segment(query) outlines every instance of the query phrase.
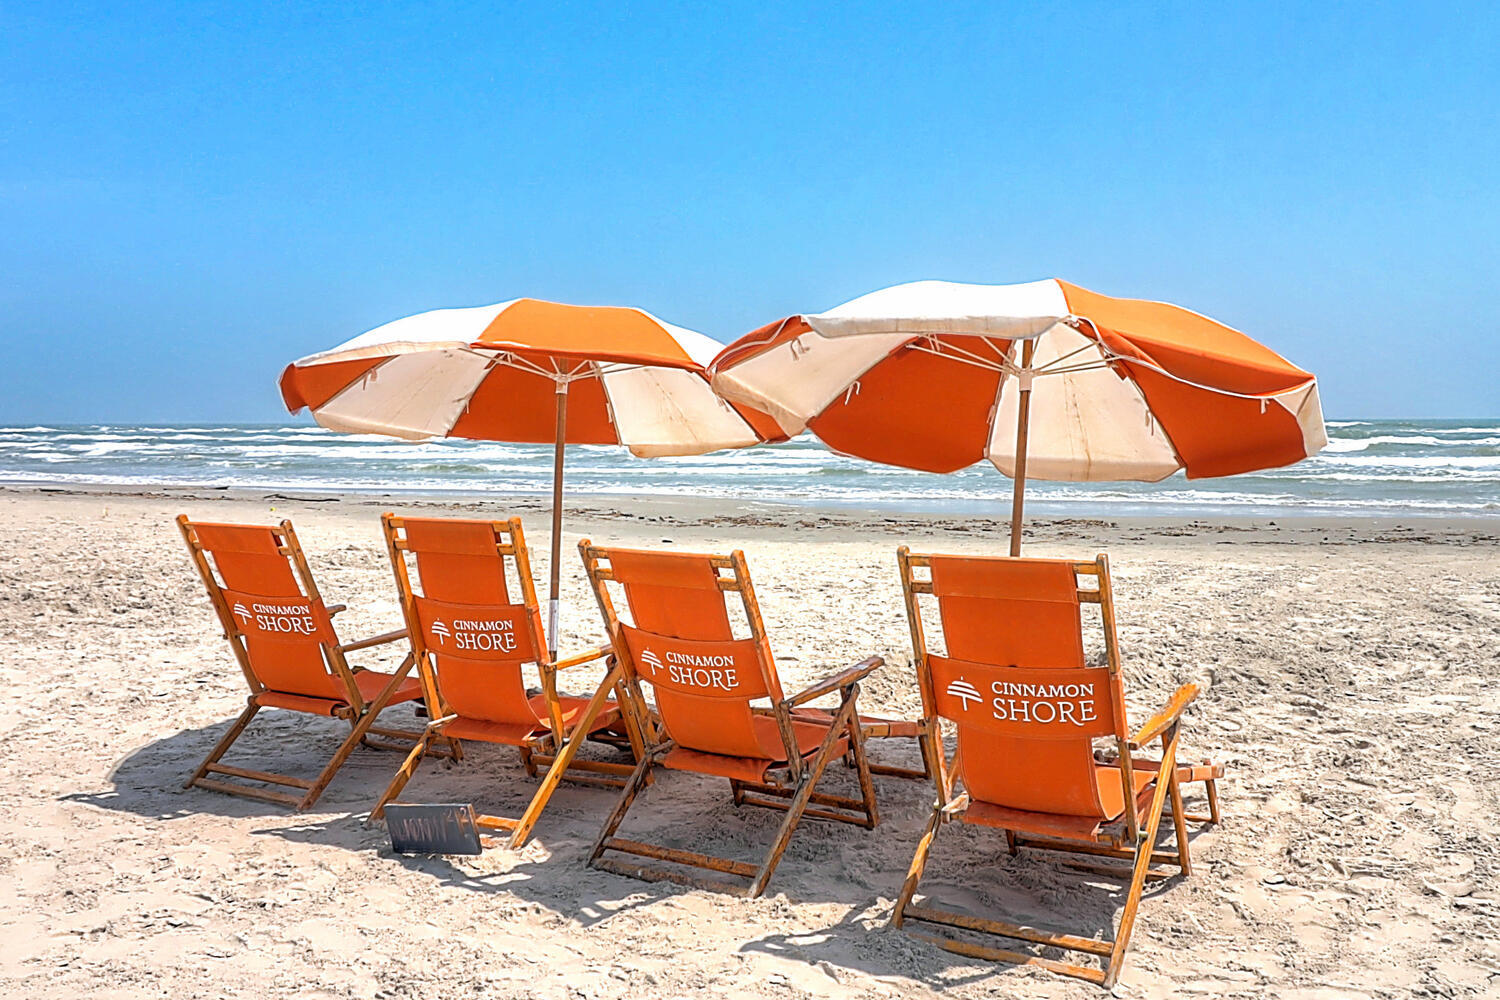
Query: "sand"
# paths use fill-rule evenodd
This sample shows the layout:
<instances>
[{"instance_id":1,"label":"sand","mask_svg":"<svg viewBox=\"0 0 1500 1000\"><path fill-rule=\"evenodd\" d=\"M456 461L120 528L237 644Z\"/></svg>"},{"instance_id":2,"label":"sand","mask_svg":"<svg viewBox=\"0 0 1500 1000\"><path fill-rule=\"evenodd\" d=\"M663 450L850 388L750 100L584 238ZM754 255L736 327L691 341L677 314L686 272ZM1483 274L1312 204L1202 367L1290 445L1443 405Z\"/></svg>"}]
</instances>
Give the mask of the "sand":
<instances>
[{"instance_id":1,"label":"sand","mask_svg":"<svg viewBox=\"0 0 1500 1000\"><path fill-rule=\"evenodd\" d=\"M361 819L397 764L396 754L359 750L309 814L180 786L244 703L242 684L170 519L178 511L213 520L295 520L327 599L351 605L339 623L346 640L398 626L399 617L375 519L380 509L421 507L407 498L282 498L195 490L141 494L4 490L0 510L12 528L0 561L0 677L11 694L0 706L0 771L7 789L0 830L0 995L29 997L134 996L862 997L1099 996L1093 985L952 956L887 926L892 903L934 794L925 782L877 779L883 822L875 832L809 820L797 834L765 898L746 900L589 871L582 862L615 793L564 785L524 851L491 850L478 858L399 857ZM1194 835L1195 874L1148 890L1118 996L1451 996L1500 991L1500 795L1500 522L1169 522L1042 519L1028 541L1031 555L1112 556L1133 717L1139 723L1184 681L1205 689L1188 718L1184 755L1225 761L1224 824ZM996 552L1005 544L999 523L697 502L607 504L594 499L569 510L563 649L599 642L602 632L572 547L578 539L747 552L789 689L876 652L888 660L860 696L865 712L913 713L917 702L893 553L899 543L941 552ZM950 825L939 838L924 888L952 902L1082 933L1108 932L1119 898L1109 882L1067 870L1035 852L1009 859L996 832ZM626 828L643 837L753 859L768 841L778 815L733 807L722 784L671 773L645 796ZM519 812L534 787L507 748L476 746L462 765L424 764L407 797ZM240 746L241 761L273 752L287 768L310 776L337 744L337 723L274 712ZM534 498L433 506L435 510L526 517L544 581L546 510ZM874 755L911 763L910 746L882 743ZM390 665L395 646L360 662Z\"/></svg>"}]
</instances>

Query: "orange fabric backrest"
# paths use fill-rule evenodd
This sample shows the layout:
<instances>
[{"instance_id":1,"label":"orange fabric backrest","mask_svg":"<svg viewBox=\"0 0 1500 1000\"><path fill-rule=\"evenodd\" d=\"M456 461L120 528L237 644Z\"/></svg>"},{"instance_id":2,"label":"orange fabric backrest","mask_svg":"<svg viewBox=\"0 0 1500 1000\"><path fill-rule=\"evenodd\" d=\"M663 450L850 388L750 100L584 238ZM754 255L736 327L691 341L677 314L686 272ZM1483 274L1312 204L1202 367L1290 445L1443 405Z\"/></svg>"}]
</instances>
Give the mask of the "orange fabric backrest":
<instances>
[{"instance_id":1,"label":"orange fabric backrest","mask_svg":"<svg viewBox=\"0 0 1500 1000\"><path fill-rule=\"evenodd\" d=\"M314 698L344 700L350 697L341 679L331 673L322 645L338 643L322 602L306 595L300 586L289 554L282 551L278 542L279 530L268 526L192 523L191 530L222 582L218 588L244 642L251 672L268 690Z\"/></svg>"},{"instance_id":2,"label":"orange fabric backrest","mask_svg":"<svg viewBox=\"0 0 1500 1000\"><path fill-rule=\"evenodd\" d=\"M416 556L423 594L431 599L473 604L509 604L503 557L497 551L496 527L492 522L479 520L401 518L408 547Z\"/></svg>"},{"instance_id":3,"label":"orange fabric backrest","mask_svg":"<svg viewBox=\"0 0 1500 1000\"><path fill-rule=\"evenodd\" d=\"M429 659L444 703L463 718L493 722L531 725L541 721L526 693L522 665L537 661L541 644L535 609L510 601L505 575L505 557L498 548L508 537L506 526L479 520L401 518L407 550L416 557L421 589L411 595L417 619L414 646Z\"/></svg>"},{"instance_id":4,"label":"orange fabric backrest","mask_svg":"<svg viewBox=\"0 0 1500 1000\"><path fill-rule=\"evenodd\" d=\"M635 626L624 626L625 641L637 676L653 686L658 711L669 736L680 746L704 752L743 757L763 757L765 752L756 738L751 702L761 698L781 698L773 667L766 668L754 639L735 639L713 556L611 549L608 556L614 579L623 586Z\"/></svg>"},{"instance_id":5,"label":"orange fabric backrest","mask_svg":"<svg viewBox=\"0 0 1500 1000\"><path fill-rule=\"evenodd\" d=\"M622 625L626 643L641 679L653 685L658 708L670 736L680 746L700 751L742 757L761 757L764 752L754 734L750 708L751 701L769 696L760 668L755 640L693 641Z\"/></svg>"},{"instance_id":6,"label":"orange fabric backrest","mask_svg":"<svg viewBox=\"0 0 1500 1000\"><path fill-rule=\"evenodd\" d=\"M1077 580L1072 563L1059 559L930 557L933 590L939 604L948 656L927 655L939 714L957 724L960 775L972 798L1014 809L1078 816L1107 816L1097 784L1092 738L1114 734L1113 685L1107 669L1086 668Z\"/></svg>"}]
</instances>

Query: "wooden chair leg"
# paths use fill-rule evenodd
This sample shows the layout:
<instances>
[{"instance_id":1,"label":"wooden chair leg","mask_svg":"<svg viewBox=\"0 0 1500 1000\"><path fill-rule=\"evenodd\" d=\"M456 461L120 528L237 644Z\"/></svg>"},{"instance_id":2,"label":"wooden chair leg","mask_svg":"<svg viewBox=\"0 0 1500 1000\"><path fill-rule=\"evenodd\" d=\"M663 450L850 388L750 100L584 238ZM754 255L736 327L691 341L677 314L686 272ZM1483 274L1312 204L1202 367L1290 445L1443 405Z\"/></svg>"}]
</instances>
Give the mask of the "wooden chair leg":
<instances>
[{"instance_id":1,"label":"wooden chair leg","mask_svg":"<svg viewBox=\"0 0 1500 1000\"><path fill-rule=\"evenodd\" d=\"M1183 876L1190 876L1192 870L1186 818L1180 785L1174 775L1170 782L1170 798L1178 858L1178 865Z\"/></svg>"},{"instance_id":2,"label":"wooden chair leg","mask_svg":"<svg viewBox=\"0 0 1500 1000\"><path fill-rule=\"evenodd\" d=\"M524 845L541 813L575 757L582 743L587 739L591 726L608 699L621 674L621 668L617 665L600 684L587 706L584 714L575 724L571 734L554 758L540 786L513 831L508 846L514 850Z\"/></svg>"},{"instance_id":3,"label":"wooden chair leg","mask_svg":"<svg viewBox=\"0 0 1500 1000\"><path fill-rule=\"evenodd\" d=\"M1169 790L1176 783L1169 778L1174 773L1177 747L1177 726L1173 725L1164 741L1165 746L1156 787L1149 809L1146 828L1138 845L1130 883L1115 940L1104 966L1103 988L1110 989L1115 985L1123 966L1123 959L1133 931L1141 895L1151 862L1156 837Z\"/></svg>"},{"instance_id":4,"label":"wooden chair leg","mask_svg":"<svg viewBox=\"0 0 1500 1000\"><path fill-rule=\"evenodd\" d=\"M381 712L388 706L396 691L414 666L414 657L410 652L373 702L366 706L366 710L358 719L352 720L352 731L335 754L312 784L297 807L297 811L303 811L311 807L316 802L353 750L363 742L367 732Z\"/></svg>"},{"instance_id":5,"label":"wooden chair leg","mask_svg":"<svg viewBox=\"0 0 1500 1000\"><path fill-rule=\"evenodd\" d=\"M414 747L400 766L368 817L367 824L380 821L383 817L386 806L398 796L412 777L426 751L430 741L436 734L437 722L428 725Z\"/></svg>"},{"instance_id":6,"label":"wooden chair leg","mask_svg":"<svg viewBox=\"0 0 1500 1000\"><path fill-rule=\"evenodd\" d=\"M894 908L891 925L898 928L902 926L905 909L913 897L922 876L929 853L942 819L942 815L940 805L935 805L927 825L918 843L915 853Z\"/></svg>"},{"instance_id":7,"label":"wooden chair leg","mask_svg":"<svg viewBox=\"0 0 1500 1000\"><path fill-rule=\"evenodd\" d=\"M252 698L233 725L225 733L183 787L190 788L208 774L210 766L216 764L239 737L261 708Z\"/></svg>"},{"instance_id":8,"label":"wooden chair leg","mask_svg":"<svg viewBox=\"0 0 1500 1000\"><path fill-rule=\"evenodd\" d=\"M598 860L606 848L608 842L620 826L627 812L644 783L657 755L670 747L670 744L644 754L622 790L620 797L596 840L588 861L589 867L594 867L594 862Z\"/></svg>"},{"instance_id":9,"label":"wooden chair leg","mask_svg":"<svg viewBox=\"0 0 1500 1000\"><path fill-rule=\"evenodd\" d=\"M879 823L878 805L869 762L867 758L861 726L856 713L848 726L850 754L853 759L859 783L867 821L867 828L874 829ZM851 703L857 698L858 688L856 684L849 695Z\"/></svg>"},{"instance_id":10,"label":"wooden chair leg","mask_svg":"<svg viewBox=\"0 0 1500 1000\"><path fill-rule=\"evenodd\" d=\"M841 732L848 727L852 718L857 726L857 718L854 714L854 702L851 697L842 706L809 767L804 772L796 792L788 806L787 813L764 863L746 894L751 898L758 897L763 891L786 849L812 794L826 767L832 750Z\"/></svg>"}]
</instances>

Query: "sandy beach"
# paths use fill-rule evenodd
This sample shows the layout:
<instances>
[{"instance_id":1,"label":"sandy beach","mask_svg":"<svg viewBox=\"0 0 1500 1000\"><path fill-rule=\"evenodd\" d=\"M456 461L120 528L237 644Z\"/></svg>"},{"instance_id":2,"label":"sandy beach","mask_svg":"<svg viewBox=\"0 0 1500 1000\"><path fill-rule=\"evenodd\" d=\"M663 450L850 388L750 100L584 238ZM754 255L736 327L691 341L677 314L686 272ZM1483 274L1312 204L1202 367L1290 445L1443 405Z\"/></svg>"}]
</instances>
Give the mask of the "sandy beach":
<instances>
[{"instance_id":1,"label":"sandy beach","mask_svg":"<svg viewBox=\"0 0 1500 1000\"><path fill-rule=\"evenodd\" d=\"M82 996L571 997L1095 997L1097 988L1030 969L988 965L944 952L888 927L889 912L934 794L926 782L878 778L882 825L873 831L807 820L762 899L745 900L593 872L582 864L615 793L565 784L522 852L492 849L479 858L399 857L361 820L399 761L395 754L358 750L313 811L302 815L181 785L244 703L243 684L171 520L180 511L206 520L295 521L327 600L350 605L337 622L346 641L401 624L376 518L383 509L526 518L539 579L546 578L546 505L535 498L462 503L367 496L288 496L187 489L149 493L4 489L0 511L16 529L0 562L0 675L11 695L0 708L0 768L9 789L0 827L0 995L38 999ZM1493 828L1500 811L1500 520L1275 521L1036 520L1027 554L1087 557L1106 550L1113 564L1132 717L1138 723L1188 680L1204 688L1188 718L1184 755L1225 762L1224 823L1194 836L1195 874L1148 889L1118 996L1371 997L1491 995L1500 988L1500 851ZM603 641L574 547L578 540L746 552L789 691L873 653L888 660L861 692L862 711L911 716L918 702L893 552L898 545L968 554L1003 551L1003 510L991 521L697 501L587 501L568 507L563 651ZM981 913L1001 907L1032 922L1082 933L1109 932L1119 893L1038 853L1009 858L997 832L950 826L939 839L923 888ZM749 859L767 844L779 815L733 807L724 785L672 773L630 815L642 836ZM478 804L517 814L534 787L509 749L476 745L460 766L425 763L407 797ZM239 745L238 754L273 753L293 773L312 775L338 743L337 723L276 712ZM913 764L911 744L875 745L876 759ZM390 667L404 650L393 645L358 661ZM403 707L385 720L413 722Z\"/></svg>"}]
</instances>

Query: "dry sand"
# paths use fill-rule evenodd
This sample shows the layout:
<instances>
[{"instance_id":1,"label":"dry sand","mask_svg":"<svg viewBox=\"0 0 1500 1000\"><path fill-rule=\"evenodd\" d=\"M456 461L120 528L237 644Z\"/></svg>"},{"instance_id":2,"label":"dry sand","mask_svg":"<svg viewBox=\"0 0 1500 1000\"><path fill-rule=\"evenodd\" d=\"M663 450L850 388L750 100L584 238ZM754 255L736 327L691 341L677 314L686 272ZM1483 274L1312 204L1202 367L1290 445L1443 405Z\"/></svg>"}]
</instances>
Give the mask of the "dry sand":
<instances>
[{"instance_id":1,"label":"dry sand","mask_svg":"<svg viewBox=\"0 0 1500 1000\"><path fill-rule=\"evenodd\" d=\"M749 901L591 872L581 862L615 793L565 785L523 851L490 850L479 859L399 858L360 820L398 762L393 754L359 750L309 815L180 786L244 702L239 678L170 519L181 510L208 520L295 520L327 599L351 605L339 621L346 640L400 624L375 515L413 502L361 497L319 502L198 491L140 496L0 490L0 511L14 528L0 560L0 682L0 769L8 791L0 820L0 994L31 998L98 996L676 997L1099 996L1097 988L1035 970L986 965L945 953L888 927L890 908L933 796L926 783L879 779L883 823L875 832L810 820L801 828L764 898ZM1106 549L1113 559L1133 717L1139 723L1181 682L1198 681L1205 693L1190 714L1185 753L1226 761L1225 824L1193 838L1197 872L1149 890L1118 994L1339 997L1494 994L1500 987L1500 852L1495 771L1500 755L1500 522L1416 521L1244 524L1054 521L1036 527L1029 552L1087 557ZM596 500L570 513L564 650L600 640L600 626L571 547L577 539L747 551L789 690L873 652L889 661L861 695L865 711L912 713L917 701L893 555L896 544L958 552L997 552L1005 534L996 523L678 502L609 509ZM951 901L1084 933L1108 932L1118 894L1035 853L1010 859L994 831L945 827L923 886ZM767 843L778 815L732 806L722 785L673 773L648 792L627 830L750 859ZM509 749L477 746L458 768L426 763L407 797L471 801L516 815L533 789ZM241 761L263 750L310 776L337 744L336 723L276 712L240 745ZM546 548L544 507L530 501L436 505L459 513L526 516L535 549ZM909 745L879 745L875 755L910 761Z\"/></svg>"}]
</instances>

